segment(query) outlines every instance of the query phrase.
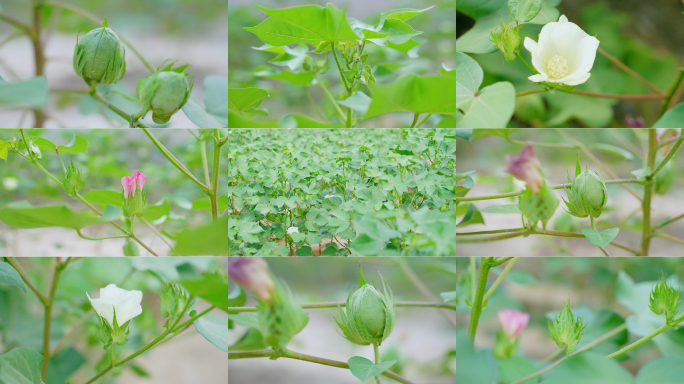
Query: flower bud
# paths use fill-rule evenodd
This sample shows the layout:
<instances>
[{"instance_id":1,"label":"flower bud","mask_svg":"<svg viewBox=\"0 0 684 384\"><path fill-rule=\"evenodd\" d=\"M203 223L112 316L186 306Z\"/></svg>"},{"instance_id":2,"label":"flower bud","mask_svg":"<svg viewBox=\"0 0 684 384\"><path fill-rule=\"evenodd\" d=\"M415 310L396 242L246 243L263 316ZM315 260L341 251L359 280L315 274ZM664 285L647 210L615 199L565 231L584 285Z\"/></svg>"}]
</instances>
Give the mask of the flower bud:
<instances>
[{"instance_id":1,"label":"flower bud","mask_svg":"<svg viewBox=\"0 0 684 384\"><path fill-rule=\"evenodd\" d=\"M67 167L64 184L64 188L67 195L74 196L81 189L85 186L85 181L84 181L80 170L74 166L73 161L71 161L70 167Z\"/></svg>"},{"instance_id":2,"label":"flower bud","mask_svg":"<svg viewBox=\"0 0 684 384\"><path fill-rule=\"evenodd\" d=\"M262 301L258 299L257 310L257 315L260 329L266 344L277 350L284 350L291 339L305 327L309 319L307 314L303 311L301 307L295 300L290 290L285 283L275 281L275 289L271 297L268 301Z\"/></svg>"},{"instance_id":3,"label":"flower bud","mask_svg":"<svg viewBox=\"0 0 684 384\"><path fill-rule=\"evenodd\" d=\"M361 269L359 289L349 295L346 304L346 312L340 307L340 319L335 319L338 325L348 340L356 344L364 345L375 344L380 345L390 334L393 328L395 320L395 311L392 291L385 283L381 276L384 293L380 293L374 286L365 283Z\"/></svg>"},{"instance_id":4,"label":"flower bud","mask_svg":"<svg viewBox=\"0 0 684 384\"><path fill-rule=\"evenodd\" d=\"M256 294L262 301L269 301L274 293L275 289L275 285L269 271L267 263L263 258L257 257L235 257L229 259L229 264L228 271L229 275L236 283L242 287L250 290Z\"/></svg>"},{"instance_id":5,"label":"flower bud","mask_svg":"<svg viewBox=\"0 0 684 384\"><path fill-rule=\"evenodd\" d=\"M125 73L126 66L125 61L125 50L118 36L113 30L109 29L105 18L102 28L93 29L85 35L83 39L77 41L73 58L73 65L75 72L85 80L88 85L107 84L112 84L117 82L122 79Z\"/></svg>"},{"instance_id":6,"label":"flower bud","mask_svg":"<svg viewBox=\"0 0 684 384\"><path fill-rule=\"evenodd\" d=\"M535 194L539 193L540 190L544 181L541 174L540 167L540 163L536 157L534 148L531 143L527 143L518 155L506 157L507 165L505 172L510 174L516 178L527 183L529 189Z\"/></svg>"},{"instance_id":7,"label":"flower bud","mask_svg":"<svg viewBox=\"0 0 684 384\"><path fill-rule=\"evenodd\" d=\"M143 118L150 109L153 113L153 122L160 124L167 123L172 115L182 108L187 101L189 97L195 81L190 73L191 79L189 87L186 78L189 74L185 74L184 71L189 65L182 66L171 70L172 64L163 69L159 69L154 73L138 81L136 88L136 92L142 106L142 110L138 113Z\"/></svg>"},{"instance_id":8,"label":"flower bud","mask_svg":"<svg viewBox=\"0 0 684 384\"><path fill-rule=\"evenodd\" d=\"M160 293L159 302L162 316L166 318L167 317L175 318L175 317L184 315L182 312L186 305L189 297L177 283L173 282L167 282Z\"/></svg>"},{"instance_id":9,"label":"flower bud","mask_svg":"<svg viewBox=\"0 0 684 384\"><path fill-rule=\"evenodd\" d=\"M571 189L566 188L568 197L568 201L564 200L568 208L568 212L572 215L578 217L586 217L590 215L595 218L599 217L603 208L606 204L607 200L607 189L603 177L599 177L595 172L587 170L580 173L579 161L577 162L576 171L576 178L572 182L568 174L568 181L572 183Z\"/></svg>"},{"instance_id":10,"label":"flower bud","mask_svg":"<svg viewBox=\"0 0 684 384\"><path fill-rule=\"evenodd\" d=\"M674 287L668 285L664 275L654 287L651 293L649 301L649 309L657 315L661 315L664 313L666 316L666 321L668 324L672 323L677 314L678 307L681 300L679 300L679 291L675 291Z\"/></svg>"},{"instance_id":11,"label":"flower bud","mask_svg":"<svg viewBox=\"0 0 684 384\"><path fill-rule=\"evenodd\" d=\"M581 338L583 331L586 326L580 317L575 318L570 307L570 302L569 299L566 305L560 313L555 315L553 326L550 321L548 322L549 330L548 336L561 348L566 347L566 356L575 351L575 349Z\"/></svg>"},{"instance_id":12,"label":"flower bud","mask_svg":"<svg viewBox=\"0 0 684 384\"><path fill-rule=\"evenodd\" d=\"M508 23L505 25L500 22L500 26L495 30L490 33L492 38L491 40L503 54L505 58L508 62L515 60L516 56L514 52L519 50L521 40L517 28L511 27Z\"/></svg>"},{"instance_id":13,"label":"flower bud","mask_svg":"<svg viewBox=\"0 0 684 384\"><path fill-rule=\"evenodd\" d=\"M554 191L544 180L540 190L537 194L534 194L532 190L528 188L524 190L523 194L519 197L519 201L518 205L521 212L535 226L541 219L544 229L547 223L553 215L559 204L559 201Z\"/></svg>"},{"instance_id":14,"label":"flower bud","mask_svg":"<svg viewBox=\"0 0 684 384\"><path fill-rule=\"evenodd\" d=\"M502 327L502 329L497 333L496 342L492 352L495 357L503 359L513 357L516 355L518 336L527 324L530 316L529 314L507 309L500 309L498 315L498 317Z\"/></svg>"},{"instance_id":15,"label":"flower bud","mask_svg":"<svg viewBox=\"0 0 684 384\"><path fill-rule=\"evenodd\" d=\"M133 176L124 176L121 180L123 188L123 208L125 216L131 218L135 215L142 217L147 211L148 207L146 203L146 193L147 189L144 185L146 178L146 176L136 170Z\"/></svg>"}]
</instances>

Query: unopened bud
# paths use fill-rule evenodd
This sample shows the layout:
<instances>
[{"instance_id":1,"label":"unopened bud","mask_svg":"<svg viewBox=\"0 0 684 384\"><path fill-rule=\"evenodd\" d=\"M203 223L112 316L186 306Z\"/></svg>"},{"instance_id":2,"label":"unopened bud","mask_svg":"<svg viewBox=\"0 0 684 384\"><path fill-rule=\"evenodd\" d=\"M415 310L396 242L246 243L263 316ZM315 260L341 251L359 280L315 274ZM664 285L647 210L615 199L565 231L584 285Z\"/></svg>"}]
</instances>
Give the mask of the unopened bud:
<instances>
[{"instance_id":1,"label":"unopened bud","mask_svg":"<svg viewBox=\"0 0 684 384\"><path fill-rule=\"evenodd\" d=\"M77 38L73 60L73 65L75 72L85 80L88 85L107 84L112 84L117 82L123 78L126 69L125 56L125 50L117 34L112 30L108 28L107 19L104 19L103 27L92 30L85 35L80 41Z\"/></svg>"},{"instance_id":2,"label":"unopened bud","mask_svg":"<svg viewBox=\"0 0 684 384\"><path fill-rule=\"evenodd\" d=\"M521 40L517 29L508 24L504 24L500 23L500 26L495 30L490 33L492 38L491 40L502 53L507 61L513 61L516 57L515 52L519 50Z\"/></svg>"}]
</instances>

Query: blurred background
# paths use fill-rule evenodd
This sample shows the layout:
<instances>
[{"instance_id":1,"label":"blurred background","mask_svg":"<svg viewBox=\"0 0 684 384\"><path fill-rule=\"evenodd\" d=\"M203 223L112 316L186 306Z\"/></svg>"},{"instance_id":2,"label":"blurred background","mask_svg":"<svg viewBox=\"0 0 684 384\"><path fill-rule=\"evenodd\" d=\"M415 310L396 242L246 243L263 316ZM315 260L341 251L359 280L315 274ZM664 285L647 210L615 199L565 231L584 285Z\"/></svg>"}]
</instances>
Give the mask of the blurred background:
<instances>
[{"instance_id":1,"label":"blurred background","mask_svg":"<svg viewBox=\"0 0 684 384\"><path fill-rule=\"evenodd\" d=\"M241 28L256 26L268 17L252 4L270 8L282 8L312 4L324 5L331 3L341 10L346 9L347 19L355 19L374 26L379 22L380 14L390 10L407 7L416 9L433 8L411 19L409 23L415 30L424 32L413 39L422 43L418 50L418 58L412 58L394 49L367 44L364 51L370 53L367 63L371 66L378 85L384 85L403 75L411 73L418 75L437 75L442 64L450 68L455 68L455 0L380 0L376 1L356 0L343 1L337 0L314 0L310 1L272 0L249 1L245 0L231 0L228 5L229 29L229 88L257 87L267 90L270 96L262 101L261 107L269 110L269 118L277 119L288 113L300 113L315 119L320 119L308 99L304 88L290 83L257 77L254 73L267 67L275 68L268 61L274 58L277 54L251 49L265 44L256 35ZM391 113L362 123L364 127L398 127L411 125L412 113ZM321 77L335 86L328 89L334 95L345 92L336 65L331 60L330 70ZM315 102L327 97L320 86L311 86L310 91ZM385 67L391 70L384 78L378 67ZM321 107L333 109L333 105L324 102ZM308 46L312 52L315 47Z\"/></svg>"},{"instance_id":2,"label":"blurred background","mask_svg":"<svg viewBox=\"0 0 684 384\"><path fill-rule=\"evenodd\" d=\"M156 68L166 60L176 61L178 65L192 64L195 80L193 94L202 102L202 83L208 75L227 76L227 8L225 0L119 0L112 2L93 0L71 0L62 2L80 7L98 18L107 17L110 28L126 39ZM73 70L72 59L77 36L84 36L88 31L101 26L77 13L58 8L46 7L42 18L51 21L42 27L49 32L45 49L47 61L45 71L51 91L48 102L48 114L51 118L46 127L70 127L95 128L112 127L111 123L99 114L99 106L88 96L71 92L73 90L87 90L87 85ZM28 36L14 37L16 28L0 20L0 77L9 82L28 79L35 76L35 64L33 47ZM126 73L123 80L106 89L116 90L130 96L135 96L136 81L151 74L134 53L128 48L126 54ZM25 0L4 0L0 5L0 10L18 20L28 24L32 13L32 3ZM34 127L32 114L25 115L22 110L0 109L0 128L17 127ZM170 127L195 127L182 112L172 116ZM119 96L114 99L120 105L133 109L138 105ZM109 113L108 119L118 119Z\"/></svg>"},{"instance_id":3,"label":"blurred background","mask_svg":"<svg viewBox=\"0 0 684 384\"><path fill-rule=\"evenodd\" d=\"M607 179L633 179L631 172L645 167L643 160L647 154L648 133L646 129L537 129L516 131L509 136L513 143L502 137L491 136L473 139L469 141L458 139L457 165L459 174L474 171L470 176L475 182L467 197L484 196L523 190L524 184L505 172L507 156L517 155L527 141L565 145L573 145L572 139L585 145L601 164L600 168L583 151L576 148L559 148L535 146L536 155L540 162L544 177L550 185L568 183L568 174L573 180L578 153L582 170L588 169L600 173L602 169ZM603 256L600 250L585 239L537 235L497 241L474 243L457 243L457 255L466 256L482 255L511 256L549 256L554 255ZM641 201L620 185L607 185L608 201L596 223L598 230L618 227L620 231L615 241L628 247L639 248L642 228ZM683 213L681 201L684 197L684 159L679 155L674 157L674 183L663 195L653 194L651 223ZM458 226L458 232L468 232L522 227L520 214L481 213L481 220ZM564 189L554 190L560 203L546 228L570 232L580 232L582 227L590 227L589 218L577 218L565 212L566 205L561 198L568 199ZM650 256L684 256L684 245L661 238L652 238ZM493 205L517 204L517 197L460 203L459 210L471 203L480 210ZM663 233L680 237L684 230L684 222L677 221L661 229ZM633 254L609 245L608 250L611 256L629 256ZM638 184L624 184L639 196L643 196L643 188Z\"/></svg>"},{"instance_id":4,"label":"blurred background","mask_svg":"<svg viewBox=\"0 0 684 384\"><path fill-rule=\"evenodd\" d=\"M103 356L108 358L109 352L103 349L99 337L99 323L85 292L94 298L98 298L100 289L112 283L126 290L139 290L143 292L143 313L131 320L129 342L123 347L116 346L115 352L125 357L142 347L164 330L159 304L159 294L163 284L162 279L174 281L218 268L227 270L227 258L193 257L189 258L151 258L133 260L129 258L83 258L72 262L63 272L56 292L51 333L52 343L57 344L75 325L79 331L64 342L64 346L55 357L60 364L55 375L48 374L47 384L83 383L100 371L95 366ZM180 384L197 383L200 376L202 383L226 383L228 379L226 353L209 342L192 326L174 338L155 347L126 364L115 378L110 373L98 382L105 384ZM32 348L42 353L44 313L42 305L29 289L26 294L18 287L1 284L0 289L0 354L14 347ZM40 292L48 292L54 262L54 258L14 258ZM200 312L209 306L201 298L196 304ZM209 315L220 317L227 316L219 310L212 310ZM86 321L79 326L79 320L89 312Z\"/></svg>"},{"instance_id":5,"label":"blurred background","mask_svg":"<svg viewBox=\"0 0 684 384\"><path fill-rule=\"evenodd\" d=\"M491 349L495 343L496 332L501 327L497 318L498 311L503 308L513 309L531 314L529 323L521 333L519 345L520 356L530 360L535 363L560 349L548 336L548 319L558 313L566 302L570 299L573 315L582 317L587 327L578 346L580 348L622 323L632 314L633 319L626 322L629 330L631 321L635 326L649 315L653 315L648 308L648 294L655 282L664 274L676 290L684 275L684 264L677 258L561 258L536 259L520 258L491 297L481 315L475 345L475 351ZM684 337L684 327L677 330L669 330L657 339L658 343L651 340L628 353L629 358L617 359L630 372L635 373L647 362L665 356L681 356ZM470 310L462 299L470 299L470 291L464 279L469 263L469 258L457 258L457 269L460 275L457 298L457 322L459 326L459 338L465 336ZM633 333L628 336L624 332L591 350L607 354L617 351L621 345L639 339ZM490 276L492 282L506 265L496 268ZM635 291L623 290L629 280L633 280ZM666 321L663 314L656 319L661 326ZM639 314L634 312L633 307L644 308Z\"/></svg>"},{"instance_id":6,"label":"blurred background","mask_svg":"<svg viewBox=\"0 0 684 384\"><path fill-rule=\"evenodd\" d=\"M565 14L571 22L576 23L587 33L598 38L601 48L622 61L661 90L667 91L674 80L684 54L684 35L672 32L680 30L683 20L684 4L678 0L658 0L645 2L637 0L577 0L573 1L545 0L548 4L556 4L561 14ZM651 126L657 120L662 101L622 101L589 97L556 92L535 94L517 98L514 116L508 127L635 127L626 121L628 116L635 118L641 117L646 121L639 126ZM650 90L627 73L616 67L602 55L598 54L591 72L591 78L576 89L592 92L616 94L650 94ZM480 64L484 72L482 87L501 81L510 81L518 93L541 88L527 79L530 74L520 60L506 62L500 51L489 54L470 55ZM457 38L473 27L475 21L464 14L457 13ZM527 24L520 32L521 42L527 36L536 41L543 25ZM529 52L521 46L520 52L529 63Z\"/></svg>"},{"instance_id":7,"label":"blurred background","mask_svg":"<svg viewBox=\"0 0 684 384\"><path fill-rule=\"evenodd\" d=\"M399 263L406 263L433 294L439 296L439 292L454 291L455 260L451 258L436 260L415 257L401 258L323 258L266 258L272 272L289 285L298 303L308 303L338 301L346 301L351 290L358 288L358 267L362 266L366 282L381 287L380 273L393 292L395 301L430 301L421 293L407 276ZM416 383L429 384L446 384L454 382L455 356L455 332L452 324L435 308L396 307L396 323L391 335L379 346L383 361L397 359L397 364L389 369ZM230 384L272 383L285 384L317 383L336 384L352 384L360 382L350 371L291 359L278 359L274 361L265 358L229 360ZM340 313L337 308L305 309L310 319L306 327L288 343L288 348L301 353L346 362L351 356L360 356L373 360L373 347L353 344L344 338L334 319ZM239 340L246 328L235 324L235 329L229 332L229 346ZM249 294L246 306L255 306L255 301ZM383 382L391 380L383 376Z\"/></svg>"},{"instance_id":8,"label":"blurred background","mask_svg":"<svg viewBox=\"0 0 684 384\"><path fill-rule=\"evenodd\" d=\"M170 205L170 213L159 221L158 228L172 229L184 225L194 225L211 220L211 213L204 210L193 209L193 201L207 197L199 188L168 161L141 130L112 130L108 129L86 130L34 130L25 131L26 137L43 137L58 145L66 145L77 135L89 142L88 153L61 155L62 161L69 165L69 158L81 169L86 185L79 193L88 198L87 193L92 190L122 191L121 178L138 170L147 176L146 180L148 205L154 205L166 199ZM91 241L80 238L75 230L55 227L32 229L17 229L0 222L0 255L25 256L47 255L54 256L86 255L90 256L122 254L124 239L114 239ZM86 206L76 199L66 195L63 189L47 176L37 167L15 154L10 154L0 168L0 208L12 202L27 201L34 207L47 205L66 204L78 211L90 211ZM154 136L200 180L204 180L200 143L192 136L199 131L152 129ZM149 228L138 221L135 229L142 234L142 239L157 252L167 253L169 249ZM63 179L62 165L54 152L43 148L41 165L59 179ZM85 236L96 237L120 235L120 231L108 224L90 226L82 231ZM0 130L0 139L7 141L22 137L18 130ZM226 195L227 184L219 183L219 195ZM207 154L211 160L213 147L207 144ZM226 170L227 164L223 163L221 168Z\"/></svg>"}]
</instances>

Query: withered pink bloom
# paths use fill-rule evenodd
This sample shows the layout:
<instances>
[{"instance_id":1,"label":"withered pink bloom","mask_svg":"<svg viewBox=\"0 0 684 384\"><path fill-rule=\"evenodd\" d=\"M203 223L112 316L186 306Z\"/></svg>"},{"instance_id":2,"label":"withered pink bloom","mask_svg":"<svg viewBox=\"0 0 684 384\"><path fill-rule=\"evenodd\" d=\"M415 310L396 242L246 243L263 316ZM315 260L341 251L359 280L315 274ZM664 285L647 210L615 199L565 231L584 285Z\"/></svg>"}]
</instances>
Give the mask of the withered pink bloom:
<instances>
[{"instance_id":1,"label":"withered pink bloom","mask_svg":"<svg viewBox=\"0 0 684 384\"><path fill-rule=\"evenodd\" d=\"M242 287L250 290L256 294L259 298L265 301L269 301L275 289L275 285L272 279L266 262L263 258L257 257L232 257L228 259L228 271L229 277L233 279L236 283Z\"/></svg>"},{"instance_id":2,"label":"withered pink bloom","mask_svg":"<svg viewBox=\"0 0 684 384\"><path fill-rule=\"evenodd\" d=\"M519 336L519 335L529 322L530 314L521 312L515 310L505 309L501 309L498 313L498 317L504 332L507 336L511 338L515 338Z\"/></svg>"},{"instance_id":3,"label":"withered pink bloom","mask_svg":"<svg viewBox=\"0 0 684 384\"><path fill-rule=\"evenodd\" d=\"M633 117L628 115L625 119L627 127L630 128L644 128L645 126L645 122L643 118L644 117L640 117L634 118Z\"/></svg>"},{"instance_id":4,"label":"withered pink bloom","mask_svg":"<svg viewBox=\"0 0 684 384\"><path fill-rule=\"evenodd\" d=\"M531 143L527 143L518 155L512 156L506 156L507 166L505 172L510 174L520 180L526 182L531 191L536 194L540 191L543 184L543 179L540 170L540 163L536 157L534 148Z\"/></svg>"}]
</instances>

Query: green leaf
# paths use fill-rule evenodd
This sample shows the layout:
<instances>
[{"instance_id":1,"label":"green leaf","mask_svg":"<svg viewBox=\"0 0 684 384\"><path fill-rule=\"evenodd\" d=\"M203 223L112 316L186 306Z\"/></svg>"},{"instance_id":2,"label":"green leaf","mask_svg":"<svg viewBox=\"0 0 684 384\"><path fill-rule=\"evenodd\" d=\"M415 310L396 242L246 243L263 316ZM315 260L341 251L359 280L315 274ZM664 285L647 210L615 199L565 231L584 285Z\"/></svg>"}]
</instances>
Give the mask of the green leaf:
<instances>
[{"instance_id":1,"label":"green leaf","mask_svg":"<svg viewBox=\"0 0 684 384\"><path fill-rule=\"evenodd\" d=\"M364 279L362 268L360 264L359 266L359 283L358 288L359 288L363 287L366 283L365 278Z\"/></svg>"},{"instance_id":2,"label":"green leaf","mask_svg":"<svg viewBox=\"0 0 684 384\"><path fill-rule=\"evenodd\" d=\"M194 321L195 329L210 342L223 351L228 352L228 319L209 313Z\"/></svg>"},{"instance_id":3,"label":"green leaf","mask_svg":"<svg viewBox=\"0 0 684 384\"><path fill-rule=\"evenodd\" d=\"M528 22L535 18L540 11L541 7L541 0L509 0L507 4L507 8L509 13L513 18L523 22Z\"/></svg>"},{"instance_id":4,"label":"green leaf","mask_svg":"<svg viewBox=\"0 0 684 384\"><path fill-rule=\"evenodd\" d=\"M385 371L395 364L397 360L392 360L375 365L369 360L363 357L358 356L354 356L348 360L349 368L352 374L358 378L363 382L375 376L381 375Z\"/></svg>"},{"instance_id":5,"label":"green leaf","mask_svg":"<svg viewBox=\"0 0 684 384\"><path fill-rule=\"evenodd\" d=\"M414 75L408 75L389 85L375 87L372 100L367 112L364 117L369 118L392 112L402 111L416 113L438 113L456 115L456 84L438 76L419 77Z\"/></svg>"},{"instance_id":6,"label":"green leaf","mask_svg":"<svg viewBox=\"0 0 684 384\"><path fill-rule=\"evenodd\" d=\"M259 328L259 324L257 315L249 314L228 314L228 318L238 324L246 327Z\"/></svg>"},{"instance_id":7,"label":"green leaf","mask_svg":"<svg viewBox=\"0 0 684 384\"><path fill-rule=\"evenodd\" d=\"M676 105L665 113L653 126L653 128L684 128L684 102L683 102Z\"/></svg>"},{"instance_id":8,"label":"green leaf","mask_svg":"<svg viewBox=\"0 0 684 384\"><path fill-rule=\"evenodd\" d=\"M0 82L0 108L24 108L37 109L41 110L45 108L47 104L48 88L48 84L45 76L40 76L29 79L10 83L4 82Z\"/></svg>"},{"instance_id":9,"label":"green leaf","mask_svg":"<svg viewBox=\"0 0 684 384\"><path fill-rule=\"evenodd\" d=\"M240 113L251 108L259 107L262 99L269 96L265 90L257 88L234 88L232 89L228 89L228 107Z\"/></svg>"},{"instance_id":10,"label":"green leaf","mask_svg":"<svg viewBox=\"0 0 684 384\"><path fill-rule=\"evenodd\" d=\"M480 210L481 212L494 213L511 213L520 214L521 212L518 204L506 204L502 205L494 205L486 207Z\"/></svg>"},{"instance_id":11,"label":"green leaf","mask_svg":"<svg viewBox=\"0 0 684 384\"><path fill-rule=\"evenodd\" d=\"M362 115L366 114L371 103L372 99L365 94L365 93L361 91L357 91L356 93L344 100L338 101L338 104L351 108L354 111Z\"/></svg>"},{"instance_id":12,"label":"green leaf","mask_svg":"<svg viewBox=\"0 0 684 384\"><path fill-rule=\"evenodd\" d=\"M6 262L0 261L0 284L6 284L16 286L20 288L26 293L26 287L23 280L19 274L12 265Z\"/></svg>"},{"instance_id":13,"label":"green leaf","mask_svg":"<svg viewBox=\"0 0 684 384\"><path fill-rule=\"evenodd\" d=\"M510 357L512 358L501 359L497 359L500 374L502 379L506 382L512 382L535 372L536 370L533 364L527 359L520 357ZM523 384L536 384L538 379L533 378L520 383Z\"/></svg>"},{"instance_id":14,"label":"green leaf","mask_svg":"<svg viewBox=\"0 0 684 384\"><path fill-rule=\"evenodd\" d=\"M28 348L17 348L0 355L0 382L10 384L44 384L41 378L41 369L44 359L42 355L36 351Z\"/></svg>"},{"instance_id":15,"label":"green leaf","mask_svg":"<svg viewBox=\"0 0 684 384\"><path fill-rule=\"evenodd\" d=\"M614 359L606 359L604 355L591 351L587 351L582 353L572 356L562 362L548 373L544 381L545 384L575 384L579 383L586 384L632 384L633 380L632 375L627 371Z\"/></svg>"},{"instance_id":16,"label":"green leaf","mask_svg":"<svg viewBox=\"0 0 684 384\"><path fill-rule=\"evenodd\" d=\"M332 125L325 123L319 122L308 117L298 114L286 114L278 120L278 126L282 128L336 128L341 126Z\"/></svg>"},{"instance_id":17,"label":"green leaf","mask_svg":"<svg viewBox=\"0 0 684 384\"><path fill-rule=\"evenodd\" d=\"M247 297L245 291L240 288L239 286L235 285L233 289L229 294L228 298L228 302L229 306L242 306L245 304Z\"/></svg>"},{"instance_id":18,"label":"green leaf","mask_svg":"<svg viewBox=\"0 0 684 384\"><path fill-rule=\"evenodd\" d=\"M424 33L413 29L410 25L400 20L396 19L386 19L383 26L379 33L390 34L387 38L388 41L394 44L400 45L405 43L409 41L413 37Z\"/></svg>"},{"instance_id":19,"label":"green leaf","mask_svg":"<svg viewBox=\"0 0 684 384\"><path fill-rule=\"evenodd\" d=\"M205 300L218 308L227 312L229 304L228 287L227 277L217 273L205 273L198 277L190 277L181 279L179 282L191 294Z\"/></svg>"},{"instance_id":20,"label":"green leaf","mask_svg":"<svg viewBox=\"0 0 684 384\"><path fill-rule=\"evenodd\" d=\"M601 248L605 248L617 235L619 231L619 228L613 228L609 229L599 232L592 228L586 227L581 229L582 231L589 242Z\"/></svg>"},{"instance_id":21,"label":"green leaf","mask_svg":"<svg viewBox=\"0 0 684 384\"><path fill-rule=\"evenodd\" d=\"M274 69L270 69L263 71L255 72L256 76L282 81L288 82L300 86L306 86L310 84L313 80L313 74L310 72L304 72L296 73L288 71L283 71L279 72Z\"/></svg>"},{"instance_id":22,"label":"green leaf","mask_svg":"<svg viewBox=\"0 0 684 384\"><path fill-rule=\"evenodd\" d=\"M515 102L515 90L512 84L508 82L499 82L482 89L477 96L470 100L466 100L462 101L468 106L463 108L465 115L457 124L459 128L505 128L509 122L514 110Z\"/></svg>"},{"instance_id":23,"label":"green leaf","mask_svg":"<svg viewBox=\"0 0 684 384\"><path fill-rule=\"evenodd\" d=\"M526 271L522 270L513 270L506 275L505 279L516 284L524 285L529 284L533 284L538 281L530 274Z\"/></svg>"},{"instance_id":24,"label":"green leaf","mask_svg":"<svg viewBox=\"0 0 684 384\"><path fill-rule=\"evenodd\" d=\"M307 5L282 9L270 9L255 5L270 17L255 27L245 27L244 29L256 34L262 41L273 46L282 46L300 43L316 46L323 41L331 42L342 41L356 41L360 38L353 32L346 18L345 11L340 11L330 3L324 8L317 5Z\"/></svg>"},{"instance_id":25,"label":"green leaf","mask_svg":"<svg viewBox=\"0 0 684 384\"><path fill-rule=\"evenodd\" d=\"M637 375L635 384L651 384L655 383L662 384L684 384L684 357L678 356L673 356L671 357L664 357L649 361L644 365L642 366Z\"/></svg>"},{"instance_id":26,"label":"green leaf","mask_svg":"<svg viewBox=\"0 0 684 384\"><path fill-rule=\"evenodd\" d=\"M0 140L0 159L5 160L6 160L8 153L9 146L9 142L2 140Z\"/></svg>"},{"instance_id":27,"label":"green leaf","mask_svg":"<svg viewBox=\"0 0 684 384\"><path fill-rule=\"evenodd\" d=\"M635 157L631 152L627 150L613 145L601 143L592 144L591 147L610 153L614 155L622 157L627 160L631 160L635 158Z\"/></svg>"},{"instance_id":28,"label":"green leaf","mask_svg":"<svg viewBox=\"0 0 684 384\"><path fill-rule=\"evenodd\" d=\"M85 363L85 358L75 349L71 347L50 357L46 374L46 384L64 384L71 374L75 372L79 367Z\"/></svg>"},{"instance_id":29,"label":"green leaf","mask_svg":"<svg viewBox=\"0 0 684 384\"><path fill-rule=\"evenodd\" d=\"M306 58L310 57L308 54L309 50L307 45L301 44L293 49L286 46L282 47L285 51L277 56L268 62L278 66L288 66L291 70L295 70L300 67L301 67Z\"/></svg>"},{"instance_id":30,"label":"green leaf","mask_svg":"<svg viewBox=\"0 0 684 384\"><path fill-rule=\"evenodd\" d=\"M216 117L209 114L196 97L191 95L183 107L183 111L192 122L200 128L223 128L225 124L221 124Z\"/></svg>"},{"instance_id":31,"label":"green leaf","mask_svg":"<svg viewBox=\"0 0 684 384\"><path fill-rule=\"evenodd\" d=\"M472 101L474 96L477 94L483 79L483 71L477 62L464 53L456 52L456 106L459 108L466 108Z\"/></svg>"},{"instance_id":32,"label":"green leaf","mask_svg":"<svg viewBox=\"0 0 684 384\"><path fill-rule=\"evenodd\" d=\"M245 334L236 342L233 345L229 346L229 351L237 350L242 351L262 350L266 348L266 344L264 342L262 333L258 329L254 328L249 328Z\"/></svg>"},{"instance_id":33,"label":"green leaf","mask_svg":"<svg viewBox=\"0 0 684 384\"><path fill-rule=\"evenodd\" d=\"M210 75L204 78L203 87L204 103L206 107L206 111L210 114L227 118L228 112L228 95L227 97L228 89L228 81L227 77Z\"/></svg>"},{"instance_id":34,"label":"green leaf","mask_svg":"<svg viewBox=\"0 0 684 384\"><path fill-rule=\"evenodd\" d=\"M476 224L484 224L484 220L478 208L471 204L461 205L457 207L457 214L462 214L464 215L460 222L458 223L457 227Z\"/></svg>"},{"instance_id":35,"label":"green leaf","mask_svg":"<svg viewBox=\"0 0 684 384\"><path fill-rule=\"evenodd\" d=\"M421 9L405 8L401 8L388 11L381 14L381 20L378 25L381 25L385 19L395 19L399 20L404 21L408 20L426 11L432 9L434 5L427 8Z\"/></svg>"},{"instance_id":36,"label":"green leaf","mask_svg":"<svg viewBox=\"0 0 684 384\"><path fill-rule=\"evenodd\" d=\"M457 4L457 10L476 20L477 20L498 10L505 6L507 0L493 0L489 1L475 0L459 0Z\"/></svg>"},{"instance_id":37,"label":"green leaf","mask_svg":"<svg viewBox=\"0 0 684 384\"><path fill-rule=\"evenodd\" d=\"M88 142L80 136L74 136L74 137L69 143L69 144L57 146L50 141L46 139L39 137L33 138L33 143L40 148L47 149L53 151L58 150L60 154L68 154L87 153Z\"/></svg>"},{"instance_id":38,"label":"green leaf","mask_svg":"<svg viewBox=\"0 0 684 384\"><path fill-rule=\"evenodd\" d=\"M218 256L219 255L228 255L228 216L193 228L183 230L177 235L174 249L177 254L189 256L210 255Z\"/></svg>"},{"instance_id":39,"label":"green leaf","mask_svg":"<svg viewBox=\"0 0 684 384\"><path fill-rule=\"evenodd\" d=\"M455 291L441 292L440 295L445 302L451 301L455 301L456 299L456 291L454 290Z\"/></svg>"},{"instance_id":40,"label":"green leaf","mask_svg":"<svg viewBox=\"0 0 684 384\"><path fill-rule=\"evenodd\" d=\"M642 168L631 172L634 176L635 178L639 179L644 177L650 173L650 167L645 167L647 168Z\"/></svg>"},{"instance_id":41,"label":"green leaf","mask_svg":"<svg viewBox=\"0 0 684 384\"><path fill-rule=\"evenodd\" d=\"M97 216L93 213L88 211L74 211L71 207L64 205L54 205L50 206L37 207L23 206L8 206L0 210L0 220L10 226L17 228L34 228L57 227L80 229L89 225L96 224L101 222Z\"/></svg>"}]
</instances>

